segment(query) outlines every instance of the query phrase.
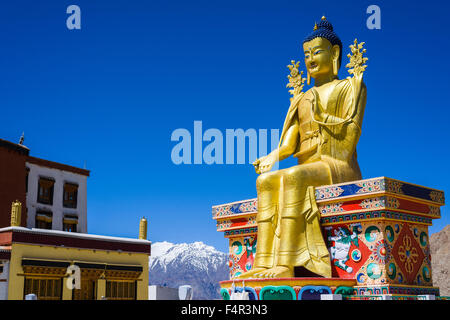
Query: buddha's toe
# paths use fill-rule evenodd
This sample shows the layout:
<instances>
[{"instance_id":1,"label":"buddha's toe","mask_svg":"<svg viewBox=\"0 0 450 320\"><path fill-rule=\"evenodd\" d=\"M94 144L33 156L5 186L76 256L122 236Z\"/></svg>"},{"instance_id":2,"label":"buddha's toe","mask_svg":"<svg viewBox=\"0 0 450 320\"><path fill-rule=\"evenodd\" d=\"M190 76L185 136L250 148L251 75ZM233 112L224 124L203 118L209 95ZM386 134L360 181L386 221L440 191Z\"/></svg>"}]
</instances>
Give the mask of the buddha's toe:
<instances>
[{"instance_id":1,"label":"buddha's toe","mask_svg":"<svg viewBox=\"0 0 450 320\"><path fill-rule=\"evenodd\" d=\"M255 277L262 278L276 278L293 277L293 268L291 268L284 266L278 266L264 271L263 272L259 272L255 274Z\"/></svg>"},{"instance_id":2,"label":"buddha's toe","mask_svg":"<svg viewBox=\"0 0 450 320\"><path fill-rule=\"evenodd\" d=\"M251 277L255 275L257 273L266 270L266 268L255 268L247 272L245 272L234 278L235 279L246 279Z\"/></svg>"}]
</instances>

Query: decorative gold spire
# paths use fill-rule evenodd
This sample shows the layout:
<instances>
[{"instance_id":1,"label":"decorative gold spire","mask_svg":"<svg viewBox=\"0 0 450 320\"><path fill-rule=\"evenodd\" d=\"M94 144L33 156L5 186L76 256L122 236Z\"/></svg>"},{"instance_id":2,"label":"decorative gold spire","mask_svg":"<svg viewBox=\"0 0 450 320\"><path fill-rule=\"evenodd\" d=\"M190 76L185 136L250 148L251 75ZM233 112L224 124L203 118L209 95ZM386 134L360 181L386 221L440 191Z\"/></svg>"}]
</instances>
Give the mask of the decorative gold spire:
<instances>
[{"instance_id":1,"label":"decorative gold spire","mask_svg":"<svg viewBox=\"0 0 450 320\"><path fill-rule=\"evenodd\" d=\"M317 30L318 29L317 24L316 22L315 25L313 29L313 31Z\"/></svg>"},{"instance_id":2,"label":"decorative gold spire","mask_svg":"<svg viewBox=\"0 0 450 320\"><path fill-rule=\"evenodd\" d=\"M297 63L295 60L291 60L291 64L287 66L289 68L290 72L288 76L289 82L286 87L289 88L293 88L288 92L293 96L291 99L301 93L304 85L305 80L306 79L301 76L303 75L303 71L299 71L299 60Z\"/></svg>"},{"instance_id":3,"label":"decorative gold spire","mask_svg":"<svg viewBox=\"0 0 450 320\"><path fill-rule=\"evenodd\" d=\"M321 20L324 21L326 20L326 17L324 16L322 16Z\"/></svg>"},{"instance_id":4,"label":"decorative gold spire","mask_svg":"<svg viewBox=\"0 0 450 320\"><path fill-rule=\"evenodd\" d=\"M16 201L12 203L11 212L11 226L21 226L21 218L22 204L17 199Z\"/></svg>"},{"instance_id":5,"label":"decorative gold spire","mask_svg":"<svg viewBox=\"0 0 450 320\"><path fill-rule=\"evenodd\" d=\"M345 66L349 69L348 71L349 73L354 75L355 76L362 76L367 66L367 65L364 64L368 61L368 58L364 57L363 54L366 53L366 49L362 48L365 43L365 42L358 43L357 39L355 39L353 45L350 45L351 53L346 56L349 58L349 63Z\"/></svg>"},{"instance_id":6,"label":"decorative gold spire","mask_svg":"<svg viewBox=\"0 0 450 320\"><path fill-rule=\"evenodd\" d=\"M147 221L145 217L144 217L140 220L139 233L139 239L147 240Z\"/></svg>"}]
</instances>

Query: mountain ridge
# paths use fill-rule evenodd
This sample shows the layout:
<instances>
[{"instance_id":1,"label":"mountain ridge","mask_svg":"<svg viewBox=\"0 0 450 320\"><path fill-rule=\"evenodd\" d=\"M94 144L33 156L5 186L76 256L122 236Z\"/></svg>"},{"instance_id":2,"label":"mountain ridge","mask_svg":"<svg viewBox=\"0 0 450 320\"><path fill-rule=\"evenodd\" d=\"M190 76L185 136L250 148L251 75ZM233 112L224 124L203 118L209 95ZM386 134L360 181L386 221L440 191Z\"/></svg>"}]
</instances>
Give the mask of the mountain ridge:
<instances>
[{"instance_id":1,"label":"mountain ridge","mask_svg":"<svg viewBox=\"0 0 450 320\"><path fill-rule=\"evenodd\" d=\"M149 285L158 285L176 288L182 285L191 285L193 289L193 299L198 300L205 300L220 299L220 288L219 281L227 280L229 276L228 261L228 255L217 250L213 247L200 242L175 244L165 241L152 244L152 254L149 260Z\"/></svg>"},{"instance_id":2,"label":"mountain ridge","mask_svg":"<svg viewBox=\"0 0 450 320\"><path fill-rule=\"evenodd\" d=\"M446 225L441 231L431 234L430 239L430 246L431 258L432 270L433 286L436 286L440 288L440 296L450 296L450 281L449 276L450 254L450 225Z\"/></svg>"}]
</instances>

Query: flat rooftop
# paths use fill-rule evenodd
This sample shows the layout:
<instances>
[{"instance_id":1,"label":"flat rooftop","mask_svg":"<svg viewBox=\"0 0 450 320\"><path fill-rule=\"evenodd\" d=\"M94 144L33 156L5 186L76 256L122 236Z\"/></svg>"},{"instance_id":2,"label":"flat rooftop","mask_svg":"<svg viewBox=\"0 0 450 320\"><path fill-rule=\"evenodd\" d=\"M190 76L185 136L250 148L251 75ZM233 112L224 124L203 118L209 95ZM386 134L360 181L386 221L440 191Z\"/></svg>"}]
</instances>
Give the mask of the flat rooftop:
<instances>
[{"instance_id":1,"label":"flat rooftop","mask_svg":"<svg viewBox=\"0 0 450 320\"><path fill-rule=\"evenodd\" d=\"M72 248L106 250L124 252L143 253L150 254L151 246L151 241L147 240L107 236L54 230L19 227L6 227L0 229L0 246L9 246L15 243L20 243Z\"/></svg>"}]
</instances>

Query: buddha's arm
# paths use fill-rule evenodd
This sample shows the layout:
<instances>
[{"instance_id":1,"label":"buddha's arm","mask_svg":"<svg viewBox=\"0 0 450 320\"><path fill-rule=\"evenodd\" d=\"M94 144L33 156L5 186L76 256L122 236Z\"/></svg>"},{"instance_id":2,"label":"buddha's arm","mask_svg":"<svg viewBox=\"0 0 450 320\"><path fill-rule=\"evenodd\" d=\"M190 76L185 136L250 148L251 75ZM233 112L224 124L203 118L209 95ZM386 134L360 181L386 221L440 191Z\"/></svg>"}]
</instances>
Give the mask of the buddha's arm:
<instances>
[{"instance_id":1,"label":"buddha's arm","mask_svg":"<svg viewBox=\"0 0 450 320\"><path fill-rule=\"evenodd\" d=\"M283 141L279 148L278 148L271 152L275 154L279 162L280 161L283 160L287 158L292 155L295 151L296 150L299 139L299 129L298 120L296 119L289 128Z\"/></svg>"},{"instance_id":2,"label":"buddha's arm","mask_svg":"<svg viewBox=\"0 0 450 320\"><path fill-rule=\"evenodd\" d=\"M271 170L271 169L275 163L284 159L288 157L294 153L296 149L299 139L299 131L298 120L294 119L287 131L279 148L274 150L266 156L256 160L253 164L255 167L256 173L260 174Z\"/></svg>"},{"instance_id":3,"label":"buddha's arm","mask_svg":"<svg viewBox=\"0 0 450 320\"><path fill-rule=\"evenodd\" d=\"M356 106L355 105L356 110L348 109L346 110L349 112L345 112L342 117L336 115L332 115L324 111L318 106L317 110L314 110L314 119L328 125L334 125L346 123L352 123L360 129L362 125L362 121L364 113L366 101L366 93L367 95L366 87L364 83L361 84L361 89L358 100ZM351 95L348 95L345 101L345 105L349 107L352 103Z\"/></svg>"},{"instance_id":4,"label":"buddha's arm","mask_svg":"<svg viewBox=\"0 0 450 320\"><path fill-rule=\"evenodd\" d=\"M333 146L340 151L334 154L335 157L345 161L350 161L354 156L359 138L361 134L361 130L366 101L366 87L362 83L359 93L358 99L355 101L351 94L347 94L342 105L341 111L336 114L330 115L323 112L322 116L324 117L319 124L328 129L321 131L325 135L324 139L332 139L333 143L328 145L329 147ZM323 148L325 153L330 152L326 147Z\"/></svg>"}]
</instances>

